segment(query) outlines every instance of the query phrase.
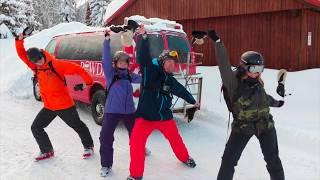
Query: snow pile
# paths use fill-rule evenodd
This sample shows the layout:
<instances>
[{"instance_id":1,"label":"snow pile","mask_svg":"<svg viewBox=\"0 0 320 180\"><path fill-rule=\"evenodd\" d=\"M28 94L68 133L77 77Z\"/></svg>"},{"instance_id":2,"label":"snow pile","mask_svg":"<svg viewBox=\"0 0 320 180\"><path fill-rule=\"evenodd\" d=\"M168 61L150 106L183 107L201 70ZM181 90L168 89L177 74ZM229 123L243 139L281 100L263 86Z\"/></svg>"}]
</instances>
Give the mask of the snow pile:
<instances>
[{"instance_id":1,"label":"snow pile","mask_svg":"<svg viewBox=\"0 0 320 180\"><path fill-rule=\"evenodd\" d=\"M31 82L25 73L30 72L18 58L15 52L13 40L0 41L1 60L0 73L0 173L0 179L44 179L48 180L63 179L80 179L84 180L99 179L100 162L99 151L99 135L101 127L96 125L92 119L91 115L84 107L79 110L81 119L86 123L92 134L95 145L95 156L91 159L85 160L81 159L82 146L78 137L59 117L46 129L55 149L56 157L48 161L37 163L33 162L33 157L38 153L38 147L30 131L30 126L33 120L43 105L24 93L31 91ZM164 179L169 180L210 180L216 178L220 164L227 136L228 111L223 100L219 101L220 97L221 78L217 67L198 67L197 71L203 74L202 109L196 113L195 118L189 125L181 115L176 115L177 122L179 129L191 156L195 159L198 165L194 170L184 166L175 158L169 144L161 134L156 131L151 135L148 141L148 146L152 153L146 160L145 179L156 180ZM288 73L286 84L286 90L293 95L285 97L285 105L281 108L271 108L274 118L278 135L279 149L286 176L290 180L320 180L320 174L320 82L320 68ZM269 180L268 175L258 141L254 136L248 144L242 155L237 167L234 179L241 180ZM114 164L113 171L108 178L112 180L125 179L129 173L129 154L128 135L124 128L118 128L115 133L114 153ZM28 38L26 44L43 48L52 36L62 33L68 33L88 29L81 24L70 23L59 25ZM281 99L275 92L277 84L276 80L277 70L266 69L263 75L266 91L277 99ZM13 91L18 98L10 96Z\"/></svg>"},{"instance_id":2,"label":"snow pile","mask_svg":"<svg viewBox=\"0 0 320 180\"><path fill-rule=\"evenodd\" d=\"M139 23L144 24L147 31L156 31L165 30L178 32L182 33L186 33L183 30L183 26L175 21L165 20L167 19L153 18L147 18L143 16L138 15L134 15L127 18L127 20L133 20ZM177 27L179 28L176 28Z\"/></svg>"},{"instance_id":3,"label":"snow pile","mask_svg":"<svg viewBox=\"0 0 320 180\"><path fill-rule=\"evenodd\" d=\"M8 39L2 40L0 42L1 55L0 53L1 60L0 73L1 80L0 83L0 92L9 91L11 95L21 98L29 98L33 96L32 91L32 80L31 82L32 73L26 66L18 57L15 50L15 46L14 39ZM44 49L51 39L55 36L63 34L77 33L81 32L98 31L102 28L90 27L78 22L72 22L70 23L62 23L51 28L42 31L32 36L25 39L25 48L36 47Z\"/></svg>"},{"instance_id":4,"label":"snow pile","mask_svg":"<svg viewBox=\"0 0 320 180\"><path fill-rule=\"evenodd\" d=\"M7 26L3 23L0 25L0 39L12 38L13 36L11 32ZM3 16L1 13L0 18L0 20L2 16Z\"/></svg>"}]
</instances>

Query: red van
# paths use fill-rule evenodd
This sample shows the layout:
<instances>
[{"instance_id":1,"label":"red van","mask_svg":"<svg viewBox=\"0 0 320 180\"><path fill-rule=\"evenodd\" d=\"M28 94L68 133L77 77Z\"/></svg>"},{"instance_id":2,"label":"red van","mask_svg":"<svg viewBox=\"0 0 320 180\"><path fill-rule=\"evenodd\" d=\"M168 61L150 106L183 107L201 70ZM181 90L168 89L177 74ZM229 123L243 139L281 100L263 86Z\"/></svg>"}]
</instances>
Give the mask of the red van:
<instances>
[{"instance_id":1,"label":"red van","mask_svg":"<svg viewBox=\"0 0 320 180\"><path fill-rule=\"evenodd\" d=\"M79 76L75 75L69 75L65 77L69 88L70 93L75 100L91 105L92 115L96 123L101 125L103 120L106 82L102 66L102 52L104 37L103 31L94 31L92 32L87 32L61 35L53 37L53 38L48 44L45 49L53 55L59 60L70 61L74 62L80 65L90 73L94 81L93 85L88 87L83 91L74 91L73 86L82 82ZM163 29L158 28L154 29L146 27L150 40L151 48L150 50L153 57L158 57L163 50L177 50L181 62L176 65L176 77L187 87L200 103L201 97L202 76L196 73L196 53L193 53L192 49L186 35L182 30L182 26L180 25L171 30L169 28ZM111 47L112 55L119 50L123 50L132 55L130 66L130 70L133 71L139 72L139 67L136 63L135 54L135 46L140 40L135 33L131 47L124 47L121 42L121 35L119 34L111 33ZM185 111L188 105L183 101L176 97L173 102L174 104L172 108L176 111ZM34 95L37 100L41 100L36 78L34 80ZM138 89L139 85L135 88Z\"/></svg>"}]
</instances>

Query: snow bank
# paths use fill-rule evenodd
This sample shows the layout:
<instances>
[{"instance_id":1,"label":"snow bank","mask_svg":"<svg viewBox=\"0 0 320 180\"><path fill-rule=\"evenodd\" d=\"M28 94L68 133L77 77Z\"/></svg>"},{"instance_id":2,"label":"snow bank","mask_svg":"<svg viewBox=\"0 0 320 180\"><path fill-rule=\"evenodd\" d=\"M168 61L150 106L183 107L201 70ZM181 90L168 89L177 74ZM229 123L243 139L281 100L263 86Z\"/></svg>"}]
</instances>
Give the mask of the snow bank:
<instances>
[{"instance_id":1,"label":"snow bank","mask_svg":"<svg viewBox=\"0 0 320 180\"><path fill-rule=\"evenodd\" d=\"M0 67L0 75L1 79L0 84L0 92L9 91L12 96L23 98L29 98L33 96L32 91L32 80L31 82L32 73L18 57L15 51L14 39L6 39L4 40L0 40L0 48L1 52L0 57L1 57L0 61L2 65ZM51 39L55 36L63 34L97 31L102 30L102 28L90 27L78 22L72 22L70 23L62 23L51 28L42 31L32 36L25 39L25 48L36 47L44 49Z\"/></svg>"},{"instance_id":2,"label":"snow bank","mask_svg":"<svg viewBox=\"0 0 320 180\"><path fill-rule=\"evenodd\" d=\"M0 25L0 39L12 38L13 36L11 32L7 26L3 23ZM0 15L0 20L1 18L1 16L4 16L2 15Z\"/></svg>"}]
</instances>

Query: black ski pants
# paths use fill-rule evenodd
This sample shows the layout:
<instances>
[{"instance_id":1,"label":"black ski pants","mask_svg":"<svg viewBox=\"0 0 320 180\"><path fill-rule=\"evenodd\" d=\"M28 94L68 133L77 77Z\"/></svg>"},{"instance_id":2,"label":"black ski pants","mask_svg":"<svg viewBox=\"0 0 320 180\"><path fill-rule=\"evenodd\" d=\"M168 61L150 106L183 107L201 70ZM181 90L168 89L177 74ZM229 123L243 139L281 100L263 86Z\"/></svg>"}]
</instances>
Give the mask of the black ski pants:
<instances>
[{"instance_id":1,"label":"black ski pants","mask_svg":"<svg viewBox=\"0 0 320 180\"><path fill-rule=\"evenodd\" d=\"M218 175L217 180L232 180L235 171L234 167L237 166L237 163L245 147L250 139L254 135L248 135L241 133L235 132L231 132L231 134L226 145L223 156L222 155L222 160L220 168ZM275 128L266 131L258 136L255 136L259 139L261 149L264 156L264 160L265 160L267 164L266 166L268 171L270 175L270 180L284 180L284 173L281 161L279 157L278 145L277 140L277 136Z\"/></svg>"},{"instance_id":2,"label":"black ski pants","mask_svg":"<svg viewBox=\"0 0 320 180\"><path fill-rule=\"evenodd\" d=\"M54 111L44 108L40 111L33 122L31 126L31 129L32 133L38 144L41 152L44 153L48 152L53 151L53 147L47 134L44 129L45 128L51 123L56 116L58 116L70 127L76 131L76 132L79 136L84 147L85 148L89 148L93 147L93 141L91 135L87 126L81 121L78 113L75 106L72 106L71 108L60 110Z\"/></svg>"}]
</instances>

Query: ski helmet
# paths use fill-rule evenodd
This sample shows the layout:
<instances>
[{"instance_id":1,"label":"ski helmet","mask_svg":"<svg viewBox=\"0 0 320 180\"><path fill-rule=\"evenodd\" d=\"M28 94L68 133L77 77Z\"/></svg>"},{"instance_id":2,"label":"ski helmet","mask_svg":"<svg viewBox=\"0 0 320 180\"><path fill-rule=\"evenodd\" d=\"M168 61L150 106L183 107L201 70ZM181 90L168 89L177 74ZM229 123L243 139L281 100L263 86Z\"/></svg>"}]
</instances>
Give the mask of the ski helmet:
<instances>
[{"instance_id":1,"label":"ski helmet","mask_svg":"<svg viewBox=\"0 0 320 180\"><path fill-rule=\"evenodd\" d=\"M114 56L113 60L115 64L119 61L124 61L128 63L129 65L130 57L126 52L122 51L117 51L114 55Z\"/></svg>"},{"instance_id":2,"label":"ski helmet","mask_svg":"<svg viewBox=\"0 0 320 180\"><path fill-rule=\"evenodd\" d=\"M241 66L247 71L253 73L262 73L264 69L264 61L263 57L260 53L253 51L247 51L241 55L241 59L240 66Z\"/></svg>"},{"instance_id":3,"label":"ski helmet","mask_svg":"<svg viewBox=\"0 0 320 180\"><path fill-rule=\"evenodd\" d=\"M174 50L170 51L163 51L159 56L159 60L161 65L163 65L165 61L170 59L176 61L174 62L178 62L178 52Z\"/></svg>"},{"instance_id":4,"label":"ski helmet","mask_svg":"<svg viewBox=\"0 0 320 180\"><path fill-rule=\"evenodd\" d=\"M27 56L30 61L34 63L37 63L40 59L44 57L43 52L38 48L34 47L27 50Z\"/></svg>"},{"instance_id":5,"label":"ski helmet","mask_svg":"<svg viewBox=\"0 0 320 180\"><path fill-rule=\"evenodd\" d=\"M260 53L253 51L248 51L244 53L241 56L241 64L248 65L264 65L264 61L263 57Z\"/></svg>"}]
</instances>

